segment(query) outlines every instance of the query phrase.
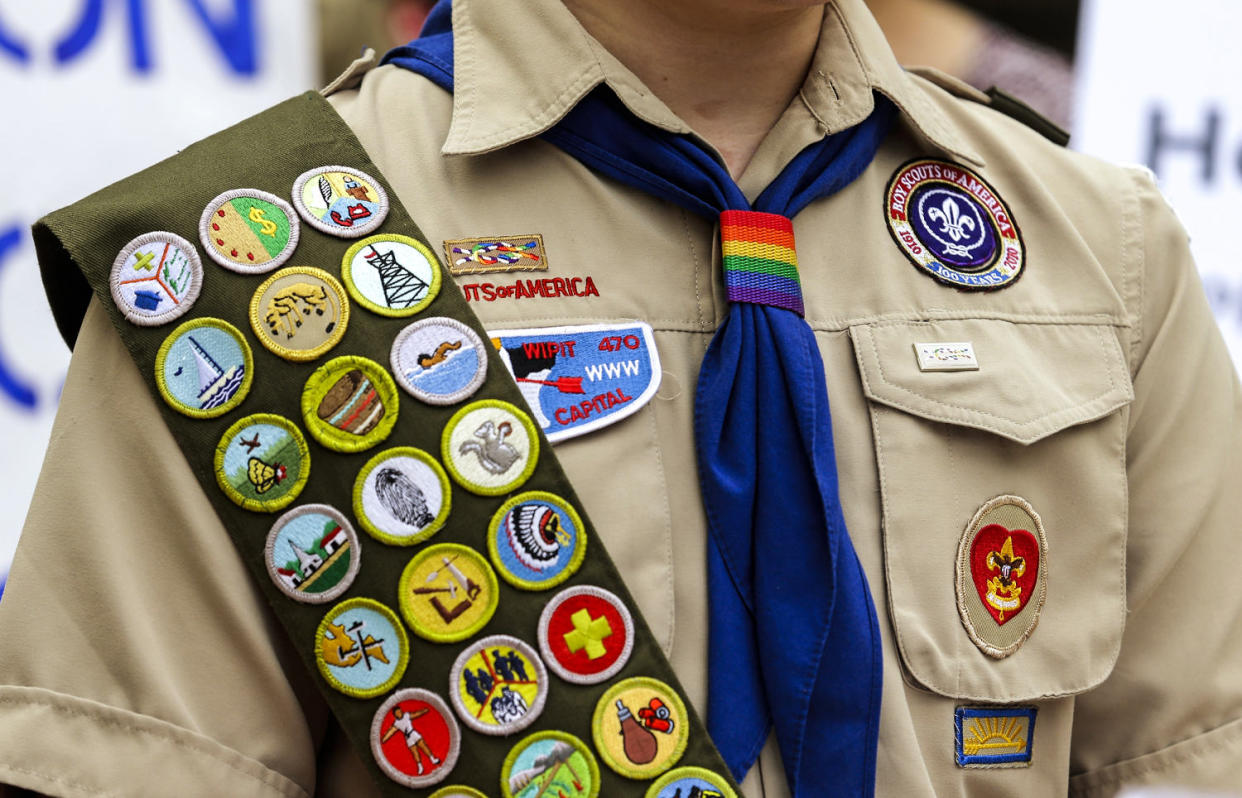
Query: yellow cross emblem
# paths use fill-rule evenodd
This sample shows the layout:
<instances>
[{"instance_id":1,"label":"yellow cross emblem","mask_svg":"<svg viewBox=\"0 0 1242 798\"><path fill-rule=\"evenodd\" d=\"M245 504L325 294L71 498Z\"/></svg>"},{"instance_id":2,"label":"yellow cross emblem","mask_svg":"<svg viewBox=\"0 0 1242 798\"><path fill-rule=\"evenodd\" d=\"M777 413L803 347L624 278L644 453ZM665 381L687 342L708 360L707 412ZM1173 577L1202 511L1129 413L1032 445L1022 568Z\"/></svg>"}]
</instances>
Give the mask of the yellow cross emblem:
<instances>
[{"instance_id":1,"label":"yellow cross emblem","mask_svg":"<svg viewBox=\"0 0 1242 798\"><path fill-rule=\"evenodd\" d=\"M613 631L606 618L602 616L598 618L592 619L588 610L584 608L577 611L570 617L574 630L563 635L565 642L571 653L576 653L584 649L588 658L593 660L604 656L608 652L601 640L612 635Z\"/></svg>"}]
</instances>

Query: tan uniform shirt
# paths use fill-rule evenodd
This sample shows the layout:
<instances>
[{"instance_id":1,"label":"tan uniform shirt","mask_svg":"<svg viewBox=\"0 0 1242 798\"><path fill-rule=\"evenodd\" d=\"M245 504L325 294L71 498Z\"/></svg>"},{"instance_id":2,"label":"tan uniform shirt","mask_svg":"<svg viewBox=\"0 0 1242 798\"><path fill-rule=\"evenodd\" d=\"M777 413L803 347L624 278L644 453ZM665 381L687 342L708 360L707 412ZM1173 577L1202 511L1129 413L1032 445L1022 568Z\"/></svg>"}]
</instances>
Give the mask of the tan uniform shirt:
<instances>
[{"instance_id":1,"label":"tan uniform shirt","mask_svg":"<svg viewBox=\"0 0 1242 798\"><path fill-rule=\"evenodd\" d=\"M879 611L884 650L884 684L877 781L880 796L1110 795L1126 785L1173 783L1219 788L1242 786L1242 594L1234 588L1241 419L1237 385L1187 252L1186 237L1147 176L1061 150L1007 117L900 70L860 0L839 0L828 7L819 49L806 82L739 182L753 198L805 144L866 118L879 91L900 107L899 120L868 171L839 194L808 206L794 221L807 313L825 362L845 516ZM0 611L0 780L56 795L362 795L369 789L356 759L254 588L105 315L92 307L79 339L46 462ZM551 278L592 277L599 296L502 296L482 289L533 277L519 273L458 277L483 322L494 329L640 319L653 325L664 373L658 397L633 417L555 448L694 704L706 698L705 522L697 488L691 427L693 392L700 359L725 310L715 224L596 175L538 136L602 80L639 116L673 131L688 129L555 2L544 0L514 29L512 8L499 0L455 0L456 95L391 65L345 79L331 97L430 240L542 233ZM889 177L914 156L951 160L976 170L1011 208L1028 250L1024 275L1003 290L965 293L937 283L911 265L889 235L883 200ZM1000 661L981 654L962 626L955 600L957 549L966 525L985 501L1002 494L1020 495L1041 515L1047 538L1047 598L1036 630L1016 654ZM954 712L960 706L1015 704L1038 708L1030 767L963 770L954 761ZM912 343L971 341L981 366L973 372L920 372ZM771 744L744 785L749 798L778 798L788 793Z\"/></svg>"}]
</instances>

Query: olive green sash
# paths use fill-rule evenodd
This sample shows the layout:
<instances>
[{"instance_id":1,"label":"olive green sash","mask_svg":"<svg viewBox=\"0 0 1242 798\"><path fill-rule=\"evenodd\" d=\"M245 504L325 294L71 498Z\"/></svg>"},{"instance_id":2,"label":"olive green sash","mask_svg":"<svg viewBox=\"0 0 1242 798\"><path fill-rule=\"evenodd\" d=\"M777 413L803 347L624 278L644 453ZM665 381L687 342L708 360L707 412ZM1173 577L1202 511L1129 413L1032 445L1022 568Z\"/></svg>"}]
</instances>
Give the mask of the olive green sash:
<instances>
[{"instance_id":1,"label":"olive green sash","mask_svg":"<svg viewBox=\"0 0 1242 798\"><path fill-rule=\"evenodd\" d=\"M306 93L194 145L178 155L46 217L34 229L45 284L61 334L72 345L92 292L107 311L154 396L157 352L177 323L148 327L134 325L119 312L110 292L109 277L116 254L133 238L155 230L170 231L198 245L200 215L214 197L233 188L256 188L287 198L297 177L307 169L328 164L350 165L387 183L345 123L317 93ZM248 311L252 295L267 275L244 275L222 268L204 255L204 288L187 318L207 316L223 319L245 332L253 351L253 388L239 407L215 419L191 419L157 401L165 420L244 561L384 795L411 794L380 771L370 750L371 720L386 696L358 700L330 688L319 675L314 653L317 628L331 606L293 602L274 585L265 565L265 540L277 514L251 512L230 501L217 485L212 459L222 435L236 420L254 413L274 413L301 424L301 394L306 379L324 361L343 354L359 355L387 365L393 339L411 320L444 315L464 321L486 341L488 335L442 267L443 288L430 306L412 319L386 318L353 304L345 337L332 351L309 363L288 362L253 342ZM628 664L611 680L594 686L578 685L551 675L548 705L532 726L510 737L487 736L461 724L461 757L443 784L414 791L426 795L448 784L464 784L497 796L502 763L517 741L534 731L553 730L572 733L592 747L592 713L608 686L631 676L653 677L684 693L591 523L582 515L589 544L581 569L554 590L529 593L501 581L499 610L478 635L511 634L537 648L536 634L544 604L559 590L570 585L596 585L619 595L635 616L636 644ZM341 455L309 441L312 467L308 483L295 504L326 503L350 515L355 477L374 452L393 446L412 446L439 456L443 426L465 402L439 408L401 394L399 419L391 436L374 451ZM340 600L364 595L396 609L398 585L405 564L429 543L459 543L486 552L485 529L507 496L480 497L453 485L449 523L428 542L412 548L388 546L358 530L364 555L357 579ZM411 662L396 688L423 687L447 698L450 669L465 643L433 643L410 634ZM329 236L303 223L297 249L287 265L314 266L340 277L342 257L353 241ZM581 510L581 504L543 434L536 471L519 491L551 491ZM688 708L689 743L676 767L697 766L721 775L736 789L698 716ZM525 408L521 395L494 351L490 351L487 381L470 400L494 397ZM645 796L653 780L627 778L600 764L602 796ZM402 234L427 241L387 185L392 202L388 218L377 232Z\"/></svg>"}]
</instances>

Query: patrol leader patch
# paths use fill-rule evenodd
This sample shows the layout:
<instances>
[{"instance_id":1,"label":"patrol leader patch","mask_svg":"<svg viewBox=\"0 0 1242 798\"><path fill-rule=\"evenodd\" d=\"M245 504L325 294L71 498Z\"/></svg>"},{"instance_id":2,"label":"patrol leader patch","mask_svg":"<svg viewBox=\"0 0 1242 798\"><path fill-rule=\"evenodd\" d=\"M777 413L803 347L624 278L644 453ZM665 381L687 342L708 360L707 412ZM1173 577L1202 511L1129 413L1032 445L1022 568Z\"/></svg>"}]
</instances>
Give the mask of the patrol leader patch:
<instances>
[{"instance_id":1,"label":"patrol leader patch","mask_svg":"<svg viewBox=\"0 0 1242 798\"><path fill-rule=\"evenodd\" d=\"M955 759L958 766L964 768L1028 767L1032 761L1033 739L1037 711L1036 707L1010 707L996 708L963 706L956 709L954 722L955 730Z\"/></svg>"},{"instance_id":2,"label":"patrol leader patch","mask_svg":"<svg viewBox=\"0 0 1242 798\"><path fill-rule=\"evenodd\" d=\"M620 421L641 409L658 391L662 373L651 327L642 321L623 324L611 324L489 331L493 344L531 409L535 420L552 443L590 432Z\"/></svg>"},{"instance_id":3,"label":"patrol leader patch","mask_svg":"<svg viewBox=\"0 0 1242 798\"><path fill-rule=\"evenodd\" d=\"M893 176L886 191L885 210L890 232L901 249L914 264L940 282L965 290L995 290L1013 283L1020 275L1025 262L1025 249L1018 227L1008 208L992 188L973 172L961 166L938 160L922 159L904 164Z\"/></svg>"}]
</instances>

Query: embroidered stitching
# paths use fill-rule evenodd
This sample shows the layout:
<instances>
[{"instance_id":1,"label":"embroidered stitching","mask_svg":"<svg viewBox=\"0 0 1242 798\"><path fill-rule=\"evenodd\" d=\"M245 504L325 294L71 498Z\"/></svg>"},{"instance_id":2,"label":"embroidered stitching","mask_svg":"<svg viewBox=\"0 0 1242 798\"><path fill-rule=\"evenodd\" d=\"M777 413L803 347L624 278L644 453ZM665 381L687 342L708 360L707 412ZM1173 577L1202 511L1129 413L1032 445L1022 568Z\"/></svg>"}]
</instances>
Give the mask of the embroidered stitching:
<instances>
[{"instance_id":1,"label":"embroidered stitching","mask_svg":"<svg viewBox=\"0 0 1242 798\"><path fill-rule=\"evenodd\" d=\"M314 438L327 448L346 453L364 451L380 443L390 435L399 415L398 393L392 378L381 365L369 359L351 355L334 358L323 364L306 381L301 399L301 406L304 424Z\"/></svg>"},{"instance_id":2,"label":"embroidered stitching","mask_svg":"<svg viewBox=\"0 0 1242 798\"><path fill-rule=\"evenodd\" d=\"M244 509L260 512L271 512L282 509L295 500L307 482L310 472L310 455L305 439L292 421L274 414L260 413L241 418L229 427L217 445L214 461L217 483L226 495ZM246 433L253 433L252 437L246 438Z\"/></svg>"},{"instance_id":3,"label":"embroidered stitching","mask_svg":"<svg viewBox=\"0 0 1242 798\"><path fill-rule=\"evenodd\" d=\"M468 491L481 495L491 496L502 495L521 486L534 471L538 458L540 442L534 423L527 415L512 404L498 400L487 399L471 403L457 411L445 426L442 437L442 460L453 479Z\"/></svg>"},{"instance_id":4,"label":"embroidered stitching","mask_svg":"<svg viewBox=\"0 0 1242 798\"><path fill-rule=\"evenodd\" d=\"M592 719L592 729L595 746L605 764L621 775L633 779L650 779L668 770L682 757L688 743L689 729L685 707L679 695L669 686L658 680L647 677L632 677L612 685L598 700Z\"/></svg>"},{"instance_id":5,"label":"embroidered stitching","mask_svg":"<svg viewBox=\"0 0 1242 798\"><path fill-rule=\"evenodd\" d=\"M162 230L137 236L123 248L114 261L109 279L113 299L123 316L133 323L142 326L157 326L179 318L190 310L200 294L204 277L202 262L195 247L182 237ZM172 304L161 310L164 300Z\"/></svg>"},{"instance_id":6,"label":"embroidered stitching","mask_svg":"<svg viewBox=\"0 0 1242 798\"><path fill-rule=\"evenodd\" d=\"M367 173L347 166L331 165L313 168L301 174L294 182L292 199L298 213L305 222L321 232L343 238L360 238L376 230L385 220L390 206L388 196L382 185Z\"/></svg>"},{"instance_id":7,"label":"embroidered stitching","mask_svg":"<svg viewBox=\"0 0 1242 798\"><path fill-rule=\"evenodd\" d=\"M376 762L388 777L405 786L420 787L436 784L446 779L456 765L461 750L461 734L456 722L443 699L429 690L418 688L405 688L388 697L374 715L370 731L371 749Z\"/></svg>"},{"instance_id":8,"label":"embroidered stitching","mask_svg":"<svg viewBox=\"0 0 1242 798\"><path fill-rule=\"evenodd\" d=\"M526 728L540 716L546 703L549 689L548 675L543 663L532 648L522 640L508 635L493 635L473 642L459 654L452 668L449 679L449 695L454 708L463 722L472 729L489 736L507 736Z\"/></svg>"},{"instance_id":9,"label":"embroidered stitching","mask_svg":"<svg viewBox=\"0 0 1242 798\"><path fill-rule=\"evenodd\" d=\"M421 401L440 406L454 404L474 394L486 379L488 362L485 343L468 325L449 317L431 317L411 323L396 336L390 351L390 364L402 389Z\"/></svg>"},{"instance_id":10,"label":"embroidered stitching","mask_svg":"<svg viewBox=\"0 0 1242 798\"><path fill-rule=\"evenodd\" d=\"M209 257L227 269L244 274L262 274L279 267L291 257L299 242L300 226L292 207L278 196L256 189L243 188L224 192L213 199L205 208L199 223L200 240Z\"/></svg>"},{"instance_id":11,"label":"embroidered stitching","mask_svg":"<svg viewBox=\"0 0 1242 798\"><path fill-rule=\"evenodd\" d=\"M651 785L644 798L731 798L739 798L724 779L717 774L702 767L681 767L668 772Z\"/></svg>"},{"instance_id":12,"label":"embroidered stitching","mask_svg":"<svg viewBox=\"0 0 1242 798\"><path fill-rule=\"evenodd\" d=\"M533 733L515 744L506 757L501 769L500 786L504 798L528 798L524 789L534 782L540 785L537 795L550 795L549 790L554 787L576 798L598 798L600 790L600 771L596 759L584 742L572 734L560 731L549 730Z\"/></svg>"},{"instance_id":13,"label":"embroidered stitching","mask_svg":"<svg viewBox=\"0 0 1242 798\"><path fill-rule=\"evenodd\" d=\"M187 417L204 419L221 416L236 408L247 396L253 382L254 368L252 352L241 331L224 320L210 317L199 317L186 322L176 328L159 347L155 363L155 378L159 392L169 406Z\"/></svg>"},{"instance_id":14,"label":"embroidered stitching","mask_svg":"<svg viewBox=\"0 0 1242 798\"><path fill-rule=\"evenodd\" d=\"M329 685L346 695L357 698L371 698L382 694L393 688L401 679L409 660L409 641L397 616L392 610L374 599L357 596L341 602L330 609L318 626L314 642L314 654L320 673Z\"/></svg>"},{"instance_id":15,"label":"embroidered stitching","mask_svg":"<svg viewBox=\"0 0 1242 798\"><path fill-rule=\"evenodd\" d=\"M469 547L458 544L443 543L430 546L417 553L404 568L398 586L399 608L407 624L419 637L436 642L457 642L473 636L493 617L499 602L499 585L495 573L482 554Z\"/></svg>"},{"instance_id":16,"label":"embroidered stitching","mask_svg":"<svg viewBox=\"0 0 1242 798\"><path fill-rule=\"evenodd\" d=\"M350 294L360 305L380 315L391 317L406 317L415 315L430 305L440 291L442 280L440 264L428 246L411 237L389 233L369 237L352 245L342 258L342 280Z\"/></svg>"},{"instance_id":17,"label":"embroidered stitching","mask_svg":"<svg viewBox=\"0 0 1242 798\"><path fill-rule=\"evenodd\" d=\"M451 492L447 473L429 453L410 447L397 447L378 453L366 463L356 478L353 495L354 512L363 528L374 538L390 545L407 546L418 544L428 539L441 529L447 520L451 507Z\"/></svg>"},{"instance_id":18,"label":"embroidered stitching","mask_svg":"<svg viewBox=\"0 0 1242 798\"><path fill-rule=\"evenodd\" d=\"M635 634L633 618L623 601L611 592L592 585L580 585L565 589L548 601L540 617L538 627L538 642L547 666L561 678L572 683L585 685L598 684L611 679L627 664L633 650Z\"/></svg>"},{"instance_id":19,"label":"embroidered stitching","mask_svg":"<svg viewBox=\"0 0 1242 798\"><path fill-rule=\"evenodd\" d=\"M280 591L295 601L311 604L328 603L343 594L353 583L361 565L361 550L357 534L344 514L327 504L306 504L283 514L273 525L266 542L264 560L269 576Z\"/></svg>"},{"instance_id":20,"label":"embroidered stitching","mask_svg":"<svg viewBox=\"0 0 1242 798\"><path fill-rule=\"evenodd\" d=\"M347 329L350 309L345 289L329 272L311 267L290 267L277 272L263 282L252 296L249 309L251 326L256 337L266 348L285 359L296 362L304 362L316 359L338 344ZM296 346L287 346L288 342L295 342Z\"/></svg>"},{"instance_id":21,"label":"embroidered stitching","mask_svg":"<svg viewBox=\"0 0 1242 798\"><path fill-rule=\"evenodd\" d=\"M586 532L581 518L573 506L560 497L547 492L531 491L509 498L494 514L489 524L487 540L488 552L494 566L509 584L527 591L545 590L564 582L577 571L585 557L587 542Z\"/></svg>"}]
</instances>

